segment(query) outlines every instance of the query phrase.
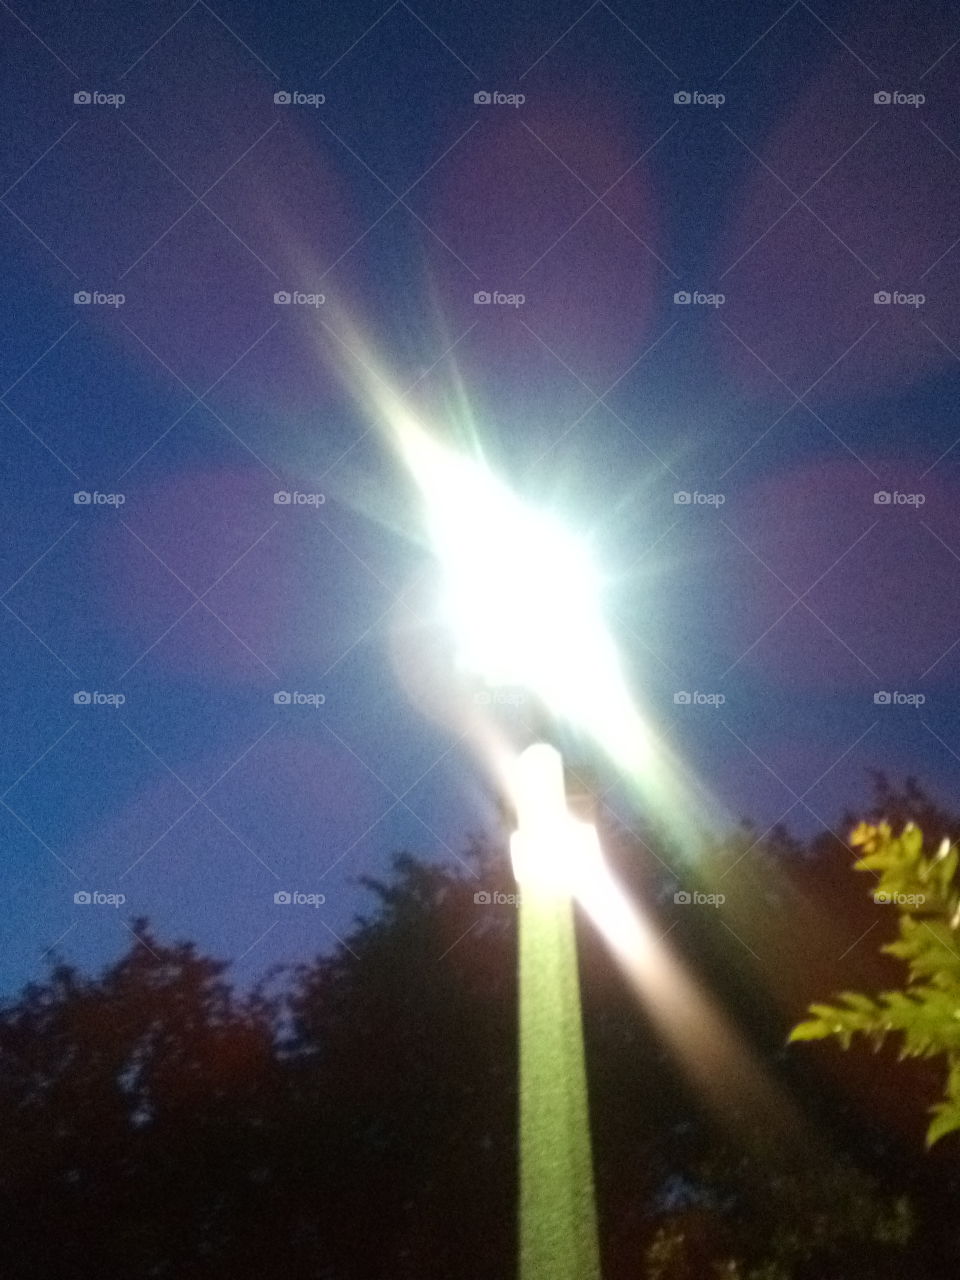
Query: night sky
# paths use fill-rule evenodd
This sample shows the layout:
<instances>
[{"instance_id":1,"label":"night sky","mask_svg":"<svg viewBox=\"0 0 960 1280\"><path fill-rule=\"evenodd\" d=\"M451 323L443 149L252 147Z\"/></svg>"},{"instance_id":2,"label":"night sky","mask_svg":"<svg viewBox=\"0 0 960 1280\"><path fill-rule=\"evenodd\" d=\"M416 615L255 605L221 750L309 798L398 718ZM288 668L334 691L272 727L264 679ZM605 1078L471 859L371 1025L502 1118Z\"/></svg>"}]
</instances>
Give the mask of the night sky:
<instances>
[{"instance_id":1,"label":"night sky","mask_svg":"<svg viewBox=\"0 0 960 1280\"><path fill-rule=\"evenodd\" d=\"M355 884L405 846L444 860L462 856L469 832L493 829L495 808L485 767L437 712L421 584L431 565L417 536L416 494L355 392L367 375L349 335L360 332L411 406L440 431L465 432L468 406L485 459L525 496L589 536L607 577L608 617L656 730L715 796L717 828L742 816L812 834L868 800L870 768L917 776L939 800L955 799L960 768L960 307L960 14L934 5L539 4L497 7L450 2L60 4L0 1L6 125L0 157L2 508L2 909L4 991L38 973L48 948L90 965L125 948L134 916L235 960L241 981L330 946L370 899ZM323 907L275 905L276 891L326 895ZM640 821L613 776L605 777L618 816ZM76 892L125 895L122 906L74 902Z\"/></svg>"}]
</instances>

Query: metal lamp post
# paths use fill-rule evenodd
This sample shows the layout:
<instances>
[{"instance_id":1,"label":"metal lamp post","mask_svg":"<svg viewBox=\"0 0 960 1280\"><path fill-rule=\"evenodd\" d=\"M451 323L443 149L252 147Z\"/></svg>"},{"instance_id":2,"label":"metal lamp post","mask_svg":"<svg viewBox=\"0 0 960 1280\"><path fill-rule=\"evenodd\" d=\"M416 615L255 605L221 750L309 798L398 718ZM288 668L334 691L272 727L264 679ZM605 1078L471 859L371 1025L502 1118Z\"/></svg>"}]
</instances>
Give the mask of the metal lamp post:
<instances>
[{"instance_id":1,"label":"metal lamp post","mask_svg":"<svg viewBox=\"0 0 960 1280\"><path fill-rule=\"evenodd\" d=\"M600 853L595 829L574 819L567 808L561 755L542 741L527 748L518 761L517 797L518 827L511 841L511 855L520 891L519 924L519 1280L599 1280L600 1268L572 893L578 876L589 872L589 863Z\"/></svg>"}]
</instances>

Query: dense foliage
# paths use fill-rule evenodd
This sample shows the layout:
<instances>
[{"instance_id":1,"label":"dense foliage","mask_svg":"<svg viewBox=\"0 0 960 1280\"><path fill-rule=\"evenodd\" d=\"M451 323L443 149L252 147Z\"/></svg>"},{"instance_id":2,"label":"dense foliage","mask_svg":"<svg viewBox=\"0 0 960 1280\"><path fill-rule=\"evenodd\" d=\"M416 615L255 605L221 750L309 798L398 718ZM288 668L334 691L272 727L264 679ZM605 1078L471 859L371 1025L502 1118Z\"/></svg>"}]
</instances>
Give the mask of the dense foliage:
<instances>
[{"instance_id":1,"label":"dense foliage","mask_svg":"<svg viewBox=\"0 0 960 1280\"><path fill-rule=\"evenodd\" d=\"M516 1257L516 908L495 898L513 891L504 850L477 846L468 853L473 874L409 854L398 857L387 883L367 883L373 905L337 948L246 993L228 983L227 967L188 944L163 942L141 919L128 952L95 976L60 963L0 1009L0 1265L4 1277L43 1280L227 1280L510 1280ZM912 1280L956 1276L960 1263L957 1140L947 1140L926 1157L915 1133L925 1075L890 1093L890 1064L841 1079L833 1055L784 1049L795 1013L825 987L874 984L879 975L874 947L848 948L876 916L893 922L892 908L864 901L848 871L850 851L830 834L803 846L777 831L763 840L746 828L706 851L695 876L657 831L628 832L606 823L604 841L626 890L726 1024L778 1104L769 1106L751 1075L717 1065L699 1028L688 1026L685 1054L675 1051L592 927L579 923L587 1060L604 1274L608 1280ZM935 824L918 793L880 797L887 811ZM675 905L676 891L723 886L724 908ZM929 875L947 892L943 858Z\"/></svg>"}]
</instances>

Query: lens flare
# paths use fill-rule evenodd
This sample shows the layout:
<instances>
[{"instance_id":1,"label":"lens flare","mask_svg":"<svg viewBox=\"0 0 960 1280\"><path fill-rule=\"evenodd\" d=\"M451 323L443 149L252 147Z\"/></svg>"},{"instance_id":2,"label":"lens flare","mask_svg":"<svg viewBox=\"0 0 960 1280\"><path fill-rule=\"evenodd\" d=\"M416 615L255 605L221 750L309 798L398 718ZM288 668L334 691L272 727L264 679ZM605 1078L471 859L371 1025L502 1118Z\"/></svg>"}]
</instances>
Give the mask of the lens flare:
<instances>
[{"instance_id":1,"label":"lens flare","mask_svg":"<svg viewBox=\"0 0 960 1280\"><path fill-rule=\"evenodd\" d=\"M682 856L695 856L706 831L724 816L716 800L653 730L649 715L628 684L617 645L604 617L602 583L586 540L575 537L559 519L524 502L487 464L467 392L459 377L453 376L441 415L443 427L415 408L374 348L345 312L335 313L338 345L345 354L340 376L414 484L415 504L404 518L409 531L433 555L440 571L431 624L451 637L456 674L491 685L520 687L559 723L591 739L616 768L633 799L664 823ZM474 715L474 724L463 731L486 743L491 716ZM500 761L488 755L487 766L498 774ZM467 688L467 679L449 682Z\"/></svg>"},{"instance_id":2,"label":"lens flare","mask_svg":"<svg viewBox=\"0 0 960 1280\"><path fill-rule=\"evenodd\" d=\"M620 658L602 617L598 576L585 546L553 519L526 506L483 465L450 450L421 431L407 437L406 458L423 496L430 539L443 568L443 619L458 638L462 667L481 675L489 684L521 686L531 691L554 715L591 734L618 764L635 769L645 753L646 734L621 671Z\"/></svg>"},{"instance_id":3,"label":"lens flare","mask_svg":"<svg viewBox=\"0 0 960 1280\"><path fill-rule=\"evenodd\" d=\"M581 877L576 898L607 943L620 968L642 1002L664 1040L673 1048L676 1059L719 1121L742 1142L778 1144L796 1140L809 1143L812 1138L796 1108L767 1073L744 1036L670 948L639 904L629 898L601 857L589 876ZM754 1116L756 1137L751 1137L742 1123L745 1115Z\"/></svg>"},{"instance_id":4,"label":"lens flare","mask_svg":"<svg viewBox=\"0 0 960 1280\"><path fill-rule=\"evenodd\" d=\"M742 1036L656 930L641 906L627 895L604 858L596 828L573 817L566 801L561 754L549 744L535 743L516 758L509 780L519 822L511 841L511 858L521 893L521 1001L531 1006L522 1017L521 1061L527 1060L528 1078L535 1072L538 1094L526 1097L528 1141L544 1146L557 1122L570 1127L551 1193L556 1207L566 1197L576 1205L574 1186L564 1184L576 1160L578 1179L590 1179L583 1151L589 1152L589 1132L578 1072L582 1070L582 1046L573 1044L573 1018L579 1035L580 1010L571 910L574 899L591 919L663 1037L718 1119L739 1136L744 1113L762 1116L764 1134L786 1141L804 1132L800 1117L766 1074ZM542 1183L548 1172L539 1168L541 1205L534 1209L535 1192L530 1188L531 1231L540 1231L547 1210ZM589 1219L581 1202L578 1237L589 1236ZM562 1117L554 1094L570 1087Z\"/></svg>"}]
</instances>

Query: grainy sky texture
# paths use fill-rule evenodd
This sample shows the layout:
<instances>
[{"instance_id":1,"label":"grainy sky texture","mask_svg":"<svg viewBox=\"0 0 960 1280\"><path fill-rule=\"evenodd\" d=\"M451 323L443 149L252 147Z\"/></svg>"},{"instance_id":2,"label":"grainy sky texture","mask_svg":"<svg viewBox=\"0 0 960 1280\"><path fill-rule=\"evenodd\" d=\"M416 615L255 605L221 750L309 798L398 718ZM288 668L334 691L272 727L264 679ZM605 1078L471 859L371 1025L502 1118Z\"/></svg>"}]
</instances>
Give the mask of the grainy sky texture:
<instances>
[{"instance_id":1,"label":"grainy sky texture","mask_svg":"<svg viewBox=\"0 0 960 1280\"><path fill-rule=\"evenodd\" d=\"M6 124L0 149L2 516L2 835L3 989L35 973L47 948L93 963L125 946L133 915L236 959L242 979L328 946L367 899L354 883L404 845L448 859L494 817L484 766L436 716L414 655L426 644L417 585L430 566L417 539L413 489L355 393L369 374L350 351L358 331L412 408L442 431L474 429L487 460L519 491L589 535L606 570L610 623L659 732L717 796L717 812L814 832L863 800L869 767L916 774L938 795L956 795L960 634L960 111L960 17L950 6L613 3L483 6L452 2L57 4L0 2ZM277 891L325 895L323 906L273 902ZM75 901L75 894L124 895L123 905ZM613 806L635 818L611 776Z\"/></svg>"}]
</instances>

